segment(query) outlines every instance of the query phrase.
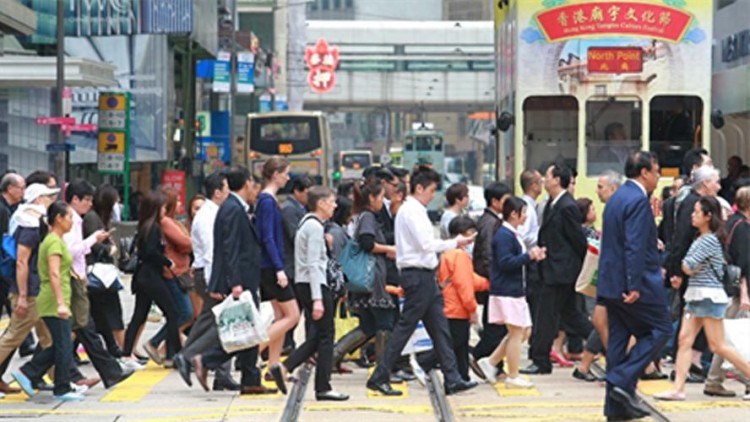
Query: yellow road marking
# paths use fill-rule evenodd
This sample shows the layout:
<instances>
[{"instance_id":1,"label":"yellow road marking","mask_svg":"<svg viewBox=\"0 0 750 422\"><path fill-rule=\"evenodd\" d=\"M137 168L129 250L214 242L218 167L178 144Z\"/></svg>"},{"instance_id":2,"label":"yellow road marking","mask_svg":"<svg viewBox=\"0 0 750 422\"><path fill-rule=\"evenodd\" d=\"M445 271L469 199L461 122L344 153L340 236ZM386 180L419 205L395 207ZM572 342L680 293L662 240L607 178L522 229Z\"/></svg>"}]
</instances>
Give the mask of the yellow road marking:
<instances>
[{"instance_id":1,"label":"yellow road marking","mask_svg":"<svg viewBox=\"0 0 750 422\"><path fill-rule=\"evenodd\" d=\"M507 388L504 381L501 381L494 384L494 388L501 397L529 397L540 396L540 392L534 387L526 389L520 388ZM521 376L525 379L529 381L529 377L525 376Z\"/></svg>"},{"instance_id":2,"label":"yellow road marking","mask_svg":"<svg viewBox=\"0 0 750 422\"><path fill-rule=\"evenodd\" d=\"M6 317L0 319L0 331L5 331L9 325L10 321L10 318Z\"/></svg>"},{"instance_id":3,"label":"yellow road marking","mask_svg":"<svg viewBox=\"0 0 750 422\"><path fill-rule=\"evenodd\" d=\"M153 387L167 377L173 370L161 367L150 361L144 370L138 371L123 382L118 384L99 401L104 402L137 402L150 393Z\"/></svg>"},{"instance_id":4,"label":"yellow road marking","mask_svg":"<svg viewBox=\"0 0 750 422\"><path fill-rule=\"evenodd\" d=\"M524 421L535 422L560 421L601 421L603 418L601 410L597 412L583 413L566 413L544 414L530 414L526 412L460 412L459 415L465 417L488 417L500 419L513 419L514 422L520 422Z\"/></svg>"},{"instance_id":5,"label":"yellow road marking","mask_svg":"<svg viewBox=\"0 0 750 422\"><path fill-rule=\"evenodd\" d=\"M656 394L671 390L673 386L672 382L665 380L647 380L645 381L639 381L637 387L640 392L648 396L652 396Z\"/></svg>"},{"instance_id":6,"label":"yellow road marking","mask_svg":"<svg viewBox=\"0 0 750 422\"><path fill-rule=\"evenodd\" d=\"M387 396L382 394L382 393L367 389L367 397L371 399L407 399L409 396L409 392L407 382L403 382L398 384L391 384L391 387L395 390L402 392L402 396ZM368 371L368 379L373 373L375 368L370 368Z\"/></svg>"},{"instance_id":7,"label":"yellow road marking","mask_svg":"<svg viewBox=\"0 0 750 422\"><path fill-rule=\"evenodd\" d=\"M671 412L684 412L704 410L708 410L718 408L733 408L750 409L750 402L744 401L725 401L696 401L674 402L661 401L656 403L657 407L664 411Z\"/></svg>"}]
</instances>

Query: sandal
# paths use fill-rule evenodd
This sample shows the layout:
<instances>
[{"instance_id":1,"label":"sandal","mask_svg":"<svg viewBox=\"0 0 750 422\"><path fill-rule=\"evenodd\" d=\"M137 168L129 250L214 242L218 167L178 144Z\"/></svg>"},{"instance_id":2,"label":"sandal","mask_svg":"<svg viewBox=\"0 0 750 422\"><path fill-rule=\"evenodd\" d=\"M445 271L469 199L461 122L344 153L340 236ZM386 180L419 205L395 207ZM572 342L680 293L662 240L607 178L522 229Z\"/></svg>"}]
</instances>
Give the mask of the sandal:
<instances>
[{"instance_id":1,"label":"sandal","mask_svg":"<svg viewBox=\"0 0 750 422\"><path fill-rule=\"evenodd\" d=\"M674 391L668 391L654 395L654 399L665 401L685 401L686 399L685 393L678 392Z\"/></svg>"}]
</instances>

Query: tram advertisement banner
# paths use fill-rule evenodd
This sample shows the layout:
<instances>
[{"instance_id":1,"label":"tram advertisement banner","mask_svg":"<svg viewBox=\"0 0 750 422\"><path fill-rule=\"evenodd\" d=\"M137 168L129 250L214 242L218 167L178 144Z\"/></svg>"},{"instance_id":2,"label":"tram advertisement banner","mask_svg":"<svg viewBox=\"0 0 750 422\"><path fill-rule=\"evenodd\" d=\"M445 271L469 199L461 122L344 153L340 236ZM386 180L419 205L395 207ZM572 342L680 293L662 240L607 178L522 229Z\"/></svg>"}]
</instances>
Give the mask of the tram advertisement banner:
<instances>
[{"instance_id":1,"label":"tram advertisement banner","mask_svg":"<svg viewBox=\"0 0 750 422\"><path fill-rule=\"evenodd\" d=\"M604 0L515 0L515 9L506 14L511 17L501 25L508 25L514 14L518 25L513 37L508 37L507 29L498 29L498 52L506 58L516 56L517 66L513 71L517 87L528 94L569 94L584 98L594 95L605 86L607 95L635 95L646 97L664 91L690 93L702 96L709 96L710 83L691 83L691 81L711 80L711 66L712 2L703 0L608 1ZM624 60L617 60L617 53L609 60L601 60L603 48L629 53ZM632 55L633 49L640 49L642 54ZM592 58L599 59L599 63L588 63Z\"/></svg>"}]
</instances>

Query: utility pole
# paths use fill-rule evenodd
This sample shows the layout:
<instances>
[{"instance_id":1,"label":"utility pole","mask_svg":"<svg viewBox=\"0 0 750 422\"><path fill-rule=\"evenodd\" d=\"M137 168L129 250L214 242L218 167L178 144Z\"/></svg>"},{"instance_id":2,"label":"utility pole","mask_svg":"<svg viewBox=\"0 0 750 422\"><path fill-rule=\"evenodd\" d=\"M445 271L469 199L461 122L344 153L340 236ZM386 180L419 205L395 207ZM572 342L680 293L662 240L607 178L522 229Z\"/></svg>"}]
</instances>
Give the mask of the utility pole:
<instances>
[{"instance_id":1,"label":"utility pole","mask_svg":"<svg viewBox=\"0 0 750 422\"><path fill-rule=\"evenodd\" d=\"M63 92L65 83L64 62L65 31L64 28L64 0L57 0L57 45L56 68L56 90L55 94L56 106L56 111L55 115L59 117L64 117ZM54 167L57 180L61 182L67 181L69 174L69 152L66 147L66 151L61 154L57 153L54 159ZM62 129L62 125L57 125L57 144L64 144L65 140L65 135Z\"/></svg>"},{"instance_id":2,"label":"utility pole","mask_svg":"<svg viewBox=\"0 0 750 422\"><path fill-rule=\"evenodd\" d=\"M234 145L235 133L235 124L234 124L236 108L237 80L237 47L236 34L238 25L237 0L232 2L232 19L232 31L230 66L230 82L229 111L230 115L229 142L230 148Z\"/></svg>"}]
</instances>

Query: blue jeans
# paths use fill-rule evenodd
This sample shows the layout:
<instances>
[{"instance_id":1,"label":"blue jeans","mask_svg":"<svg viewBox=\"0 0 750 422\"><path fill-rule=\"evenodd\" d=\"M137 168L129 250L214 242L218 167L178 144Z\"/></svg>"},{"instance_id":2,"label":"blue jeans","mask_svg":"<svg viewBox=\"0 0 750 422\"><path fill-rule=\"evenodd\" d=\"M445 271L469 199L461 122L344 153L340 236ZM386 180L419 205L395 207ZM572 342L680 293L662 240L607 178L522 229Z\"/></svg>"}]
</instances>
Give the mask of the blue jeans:
<instances>
[{"instance_id":1,"label":"blue jeans","mask_svg":"<svg viewBox=\"0 0 750 422\"><path fill-rule=\"evenodd\" d=\"M193 316L193 310L192 303L189 298L189 295L180 288L177 279L171 279L165 281L174 302L177 308L178 314L178 326L181 326L187 322ZM152 346L157 347L161 342L165 340L167 336L166 325L163 325L159 330L149 341Z\"/></svg>"}]
</instances>

